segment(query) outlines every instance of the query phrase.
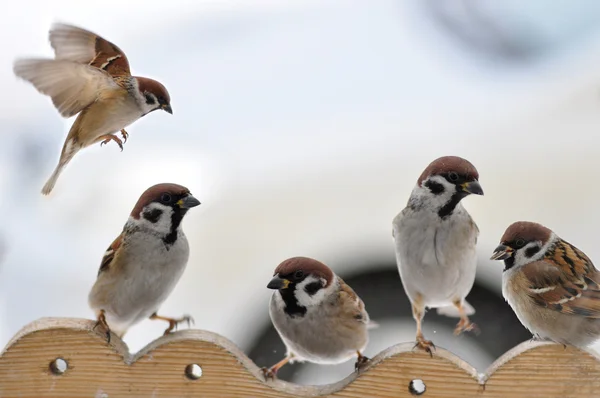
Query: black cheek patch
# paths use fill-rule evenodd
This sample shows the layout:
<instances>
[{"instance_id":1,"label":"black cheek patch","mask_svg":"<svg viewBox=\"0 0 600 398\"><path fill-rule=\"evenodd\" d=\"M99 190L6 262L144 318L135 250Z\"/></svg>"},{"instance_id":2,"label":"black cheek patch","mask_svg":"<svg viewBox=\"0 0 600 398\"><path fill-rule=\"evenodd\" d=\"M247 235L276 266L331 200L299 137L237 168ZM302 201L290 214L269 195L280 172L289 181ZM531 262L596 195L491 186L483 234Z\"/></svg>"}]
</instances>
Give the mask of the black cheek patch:
<instances>
[{"instance_id":1,"label":"black cheek patch","mask_svg":"<svg viewBox=\"0 0 600 398\"><path fill-rule=\"evenodd\" d=\"M435 195L439 195L443 193L445 189L443 185L434 181L427 181L424 185Z\"/></svg>"},{"instance_id":2,"label":"black cheek patch","mask_svg":"<svg viewBox=\"0 0 600 398\"><path fill-rule=\"evenodd\" d=\"M525 255L526 257L530 258L540 251L541 249L540 247L536 246L535 246L527 249L526 248Z\"/></svg>"},{"instance_id":3,"label":"black cheek patch","mask_svg":"<svg viewBox=\"0 0 600 398\"><path fill-rule=\"evenodd\" d=\"M145 94L146 104L151 105L155 104L155 100L153 96L149 94Z\"/></svg>"},{"instance_id":4,"label":"black cheek patch","mask_svg":"<svg viewBox=\"0 0 600 398\"><path fill-rule=\"evenodd\" d=\"M158 221L160 217L163 213L163 211L159 209L152 209L152 210L144 212L143 215L144 219L148 220L149 222L154 223L158 222Z\"/></svg>"},{"instance_id":5,"label":"black cheek patch","mask_svg":"<svg viewBox=\"0 0 600 398\"><path fill-rule=\"evenodd\" d=\"M311 296L313 295L322 288L322 286L320 282L313 282L308 284L307 284L304 289L307 294Z\"/></svg>"}]
</instances>

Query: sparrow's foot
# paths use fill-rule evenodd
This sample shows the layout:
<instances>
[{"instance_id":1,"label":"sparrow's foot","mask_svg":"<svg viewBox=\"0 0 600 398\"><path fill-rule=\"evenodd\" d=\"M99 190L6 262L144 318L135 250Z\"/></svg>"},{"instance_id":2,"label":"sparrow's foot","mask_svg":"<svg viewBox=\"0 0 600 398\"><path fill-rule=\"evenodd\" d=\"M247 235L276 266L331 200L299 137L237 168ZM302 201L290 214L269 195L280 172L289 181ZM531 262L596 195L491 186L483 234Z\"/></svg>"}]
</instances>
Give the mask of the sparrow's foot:
<instances>
[{"instance_id":1,"label":"sparrow's foot","mask_svg":"<svg viewBox=\"0 0 600 398\"><path fill-rule=\"evenodd\" d=\"M357 360L355 364L355 371L358 373L360 373L366 366L369 363L370 359L359 352L358 355Z\"/></svg>"},{"instance_id":2,"label":"sparrow's foot","mask_svg":"<svg viewBox=\"0 0 600 398\"><path fill-rule=\"evenodd\" d=\"M100 145L102 146L102 145L106 144L111 141L115 141L118 145L122 152L123 150L123 143L116 135L110 134L107 134L98 138L100 139L104 138Z\"/></svg>"},{"instance_id":3,"label":"sparrow's foot","mask_svg":"<svg viewBox=\"0 0 600 398\"><path fill-rule=\"evenodd\" d=\"M260 369L262 373L265 380L266 381L271 380L275 380L277 377L277 369L263 367Z\"/></svg>"},{"instance_id":4,"label":"sparrow's foot","mask_svg":"<svg viewBox=\"0 0 600 398\"><path fill-rule=\"evenodd\" d=\"M433 357L433 351L435 351L435 346L432 341L427 340L422 336L417 336L417 340L415 346L412 348L418 348L430 354L431 357Z\"/></svg>"},{"instance_id":5,"label":"sparrow's foot","mask_svg":"<svg viewBox=\"0 0 600 398\"><path fill-rule=\"evenodd\" d=\"M122 129L121 132L122 136L124 140L123 143L126 143L128 138L129 134L125 129Z\"/></svg>"},{"instance_id":6,"label":"sparrow's foot","mask_svg":"<svg viewBox=\"0 0 600 398\"><path fill-rule=\"evenodd\" d=\"M464 332L472 332L476 334L477 336L480 332L480 330L476 324L471 322L468 318L465 318L460 320L456 327L454 331L454 335L459 335Z\"/></svg>"},{"instance_id":7,"label":"sparrow's foot","mask_svg":"<svg viewBox=\"0 0 600 398\"><path fill-rule=\"evenodd\" d=\"M293 359L294 358L294 354L289 353L287 356L277 363L269 368L264 367L260 369L266 381L270 379L274 380L276 377L278 370Z\"/></svg>"},{"instance_id":8,"label":"sparrow's foot","mask_svg":"<svg viewBox=\"0 0 600 398\"><path fill-rule=\"evenodd\" d=\"M194 324L194 320L191 316L187 315L180 318L171 318L160 316L155 313L150 316L150 320L161 320L169 322L169 327L165 331L163 335L166 335L170 333L175 329L176 329L178 325L185 322L189 327Z\"/></svg>"},{"instance_id":9,"label":"sparrow's foot","mask_svg":"<svg viewBox=\"0 0 600 398\"><path fill-rule=\"evenodd\" d=\"M93 330L95 330L98 326L102 325L102 326L105 330L106 340L107 338L107 343L110 343L111 339L111 336L110 329L107 323L105 318L105 314L104 310L101 310L99 315L98 316L97 321L92 329Z\"/></svg>"}]
</instances>

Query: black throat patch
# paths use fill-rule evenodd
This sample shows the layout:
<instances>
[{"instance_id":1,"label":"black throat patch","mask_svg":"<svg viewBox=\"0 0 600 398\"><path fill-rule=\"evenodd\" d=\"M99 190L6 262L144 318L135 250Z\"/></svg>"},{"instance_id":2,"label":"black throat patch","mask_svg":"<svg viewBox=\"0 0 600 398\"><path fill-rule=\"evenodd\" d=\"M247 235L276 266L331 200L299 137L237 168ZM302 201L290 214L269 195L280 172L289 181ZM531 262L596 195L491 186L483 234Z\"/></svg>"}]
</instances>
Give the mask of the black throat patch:
<instances>
[{"instance_id":1,"label":"black throat patch","mask_svg":"<svg viewBox=\"0 0 600 398\"><path fill-rule=\"evenodd\" d=\"M505 267L503 271L506 271L512 268L515 264L515 260L513 256L510 257L504 260Z\"/></svg>"},{"instance_id":2,"label":"black throat patch","mask_svg":"<svg viewBox=\"0 0 600 398\"><path fill-rule=\"evenodd\" d=\"M448 216L451 215L458 204L466 195L464 192L458 192L458 191L453 194L451 198L438 212L439 217L443 219Z\"/></svg>"},{"instance_id":3,"label":"black throat patch","mask_svg":"<svg viewBox=\"0 0 600 398\"><path fill-rule=\"evenodd\" d=\"M169 246L173 245L176 241L178 236L178 229L184 216L187 211L186 209L182 209L178 206L173 206L173 212L171 218L171 228L169 233L163 239L165 245Z\"/></svg>"},{"instance_id":4,"label":"black throat patch","mask_svg":"<svg viewBox=\"0 0 600 398\"><path fill-rule=\"evenodd\" d=\"M307 313L307 308L299 305L298 301L294 293L296 285L295 283L290 283L286 289L278 290L285 304L284 312L291 317L302 317Z\"/></svg>"}]
</instances>

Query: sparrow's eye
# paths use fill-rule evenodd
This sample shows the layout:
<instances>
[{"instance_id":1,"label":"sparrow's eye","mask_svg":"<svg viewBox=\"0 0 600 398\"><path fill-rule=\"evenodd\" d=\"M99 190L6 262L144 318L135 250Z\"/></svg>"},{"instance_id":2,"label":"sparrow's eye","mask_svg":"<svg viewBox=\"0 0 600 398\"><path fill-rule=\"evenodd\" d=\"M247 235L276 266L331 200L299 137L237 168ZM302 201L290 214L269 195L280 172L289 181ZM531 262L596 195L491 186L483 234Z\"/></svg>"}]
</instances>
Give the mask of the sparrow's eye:
<instances>
[{"instance_id":1,"label":"sparrow's eye","mask_svg":"<svg viewBox=\"0 0 600 398\"><path fill-rule=\"evenodd\" d=\"M457 182L459 178L459 175L455 172L450 172L448 176L449 176L450 181Z\"/></svg>"},{"instance_id":2,"label":"sparrow's eye","mask_svg":"<svg viewBox=\"0 0 600 398\"><path fill-rule=\"evenodd\" d=\"M168 193L164 193L161 195L161 199L160 199L162 203L167 204L171 202L172 198L172 196Z\"/></svg>"},{"instance_id":3,"label":"sparrow's eye","mask_svg":"<svg viewBox=\"0 0 600 398\"><path fill-rule=\"evenodd\" d=\"M518 238L520 239L517 239L515 243L516 247L520 248L524 246L525 244L525 243L524 239Z\"/></svg>"},{"instance_id":4,"label":"sparrow's eye","mask_svg":"<svg viewBox=\"0 0 600 398\"><path fill-rule=\"evenodd\" d=\"M297 270L296 272L295 270L294 277L296 279L300 279L304 276L304 272L301 270Z\"/></svg>"}]
</instances>

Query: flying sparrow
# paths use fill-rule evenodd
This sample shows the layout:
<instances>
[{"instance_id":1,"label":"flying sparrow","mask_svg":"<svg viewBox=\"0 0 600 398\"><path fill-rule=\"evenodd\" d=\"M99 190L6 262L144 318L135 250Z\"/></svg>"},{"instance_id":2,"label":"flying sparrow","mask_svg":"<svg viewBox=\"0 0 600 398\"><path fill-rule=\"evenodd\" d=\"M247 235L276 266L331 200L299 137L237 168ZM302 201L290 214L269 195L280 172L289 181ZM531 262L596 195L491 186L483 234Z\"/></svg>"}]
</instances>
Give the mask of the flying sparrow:
<instances>
[{"instance_id":1,"label":"flying sparrow","mask_svg":"<svg viewBox=\"0 0 600 398\"><path fill-rule=\"evenodd\" d=\"M114 240L105 253L100 266L96 281L89 295L89 304L97 318L96 326L101 325L105 328L108 341L110 342L110 330L121 338L130 327L146 318L168 321L170 326L165 330L165 334L170 333L178 323L192 321L188 315L178 319L156 315L158 308L167 298L177 283L186 267L189 255L189 245L181 226L182 219L190 208L197 206L201 203L183 186L165 183L152 186L142 194L132 211L120 235Z\"/></svg>"},{"instance_id":2,"label":"flying sparrow","mask_svg":"<svg viewBox=\"0 0 600 398\"><path fill-rule=\"evenodd\" d=\"M61 172L78 151L97 142L104 144L114 140L123 150L122 141L115 133L120 131L126 142L128 135L124 128L150 112L160 109L172 114L169 94L164 86L157 81L148 78L132 76L127 58L119 47L92 32L67 24L55 23L49 33L49 41L55 53L55 59L33 58L15 60L13 68L15 75L31 83L40 93L50 96L54 105L63 117L70 117L79 114L68 133L62 149L59 163L41 191L45 196L51 192Z\"/></svg>"},{"instance_id":3,"label":"flying sparrow","mask_svg":"<svg viewBox=\"0 0 600 398\"><path fill-rule=\"evenodd\" d=\"M468 317L476 311L465 300L474 283L476 268L476 246L479 230L472 218L462 205L461 200L470 194L484 195L478 180L479 176L474 166L466 160L456 156L447 156L435 160L425 169L418 179L405 208L394 218L392 234L394 239L396 256L403 287L412 305L413 316L417 323L416 346L430 353L434 346L432 342L425 339L422 332L422 322L426 308L438 308L438 314L454 317L461 317L454 334L477 329Z\"/></svg>"},{"instance_id":4,"label":"flying sparrow","mask_svg":"<svg viewBox=\"0 0 600 398\"><path fill-rule=\"evenodd\" d=\"M551 230L537 223L520 221L509 226L502 237L501 242L492 255L491 260L503 260L505 264L502 281L503 296L512 308L520 321L536 338L551 340L558 343L584 347L596 341L600 336L600 274L591 261L583 252L557 235Z\"/></svg>"},{"instance_id":5,"label":"flying sparrow","mask_svg":"<svg viewBox=\"0 0 600 398\"><path fill-rule=\"evenodd\" d=\"M369 360L362 353L368 342L369 317L362 301L350 287L327 266L316 260L303 257L294 257L282 262L275 270L273 279L268 283L267 288L276 290L271 297L269 312L273 323L287 349L286 357L268 369L262 368L265 378L274 378L278 370L288 362L305 361L321 364L336 364L344 362L357 355L356 369L360 370Z\"/></svg>"}]
</instances>

